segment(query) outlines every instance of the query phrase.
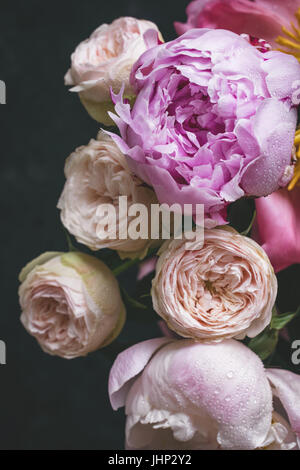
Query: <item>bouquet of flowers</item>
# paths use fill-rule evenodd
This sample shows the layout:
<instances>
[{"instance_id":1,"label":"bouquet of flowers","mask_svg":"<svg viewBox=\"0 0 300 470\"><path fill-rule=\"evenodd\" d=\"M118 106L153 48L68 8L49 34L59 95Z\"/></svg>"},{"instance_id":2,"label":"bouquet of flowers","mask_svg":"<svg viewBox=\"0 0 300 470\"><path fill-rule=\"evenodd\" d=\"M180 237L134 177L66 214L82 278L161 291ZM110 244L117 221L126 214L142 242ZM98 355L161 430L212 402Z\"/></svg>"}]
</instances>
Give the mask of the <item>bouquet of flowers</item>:
<instances>
[{"instance_id":1,"label":"bouquet of flowers","mask_svg":"<svg viewBox=\"0 0 300 470\"><path fill-rule=\"evenodd\" d=\"M167 43L154 23L129 17L116 19L111 25L103 24L75 49L64 81L79 97L90 116L102 125L98 135L87 144L76 149L65 162L66 181L58 205L68 241L68 252L45 252L21 270L19 292L23 325L47 353L69 359L85 355L114 343L117 352L109 379L109 394L113 410L126 406L126 449L245 449L289 450L300 448L300 377L293 366L281 358L279 344L290 344L289 327L300 312L280 312L276 304L278 288L277 273L300 260L300 133L298 129L300 94L300 0L194 0L187 8L187 23L174 23L179 37ZM117 340L126 318L136 314L136 321L160 322L161 336L123 349ZM123 284L125 270L136 276L133 266L138 266L138 295L131 297ZM239 227L244 219L250 227Z\"/></svg>"}]
</instances>

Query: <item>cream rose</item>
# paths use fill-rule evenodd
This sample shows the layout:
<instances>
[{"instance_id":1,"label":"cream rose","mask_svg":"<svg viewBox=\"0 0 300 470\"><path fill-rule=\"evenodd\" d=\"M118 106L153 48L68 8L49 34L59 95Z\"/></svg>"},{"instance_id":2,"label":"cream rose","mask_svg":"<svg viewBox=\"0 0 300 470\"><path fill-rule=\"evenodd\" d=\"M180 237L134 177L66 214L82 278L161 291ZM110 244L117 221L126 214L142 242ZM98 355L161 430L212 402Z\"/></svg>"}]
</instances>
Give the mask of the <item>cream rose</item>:
<instances>
[{"instance_id":1,"label":"cream rose","mask_svg":"<svg viewBox=\"0 0 300 470\"><path fill-rule=\"evenodd\" d=\"M188 251L185 239L166 242L161 249L160 256L156 269L156 276L153 281L152 296L154 308L159 315L166 321L169 327L183 337L206 341L220 341L227 338L243 339L246 335L254 338L271 322L272 310L277 294L277 280L269 260L263 249L252 240L239 234L231 228L204 230L204 245Z\"/></svg>"},{"instance_id":2,"label":"cream rose","mask_svg":"<svg viewBox=\"0 0 300 470\"><path fill-rule=\"evenodd\" d=\"M107 266L96 258L79 252L72 252L68 253L45 253L27 265L20 274L21 285L19 289L20 304L22 309L21 321L28 332L35 337L44 351L52 355L56 355L68 359L82 356L107 345L117 337L123 326L125 318L125 308L122 301L117 281Z\"/></svg>"},{"instance_id":3,"label":"cream rose","mask_svg":"<svg viewBox=\"0 0 300 470\"><path fill-rule=\"evenodd\" d=\"M154 30L159 33L157 26L153 22L127 17L116 19L111 25L104 24L97 28L88 39L79 44L71 57L71 67L65 77L65 84L73 86L71 91L78 92L82 102L91 116L99 122L109 125L114 125L106 111L112 111L113 107L110 96L110 87L117 94L124 83L125 87L125 95L129 98L134 97L134 92L129 82L132 66L148 48L147 42L144 37L145 31Z\"/></svg>"},{"instance_id":4,"label":"cream rose","mask_svg":"<svg viewBox=\"0 0 300 470\"><path fill-rule=\"evenodd\" d=\"M122 257L143 257L146 253L150 243L148 239L140 239L134 240L127 236L125 240L120 238L120 234L125 233L133 217L128 217L125 212L119 210L119 196L126 196L128 211L132 204L142 204L146 206L150 215L150 204L156 202L156 197L152 190L144 186L142 182L131 174L124 156L110 137L100 130L97 140L91 140L88 145L78 148L67 160L65 168L66 182L63 192L58 203L58 207L61 211L61 219L63 224L71 234L75 236L78 242L82 243L94 251L104 248L118 250ZM107 225L108 215L104 208L108 203L115 208L116 218L116 228L113 222Z\"/></svg>"}]
</instances>

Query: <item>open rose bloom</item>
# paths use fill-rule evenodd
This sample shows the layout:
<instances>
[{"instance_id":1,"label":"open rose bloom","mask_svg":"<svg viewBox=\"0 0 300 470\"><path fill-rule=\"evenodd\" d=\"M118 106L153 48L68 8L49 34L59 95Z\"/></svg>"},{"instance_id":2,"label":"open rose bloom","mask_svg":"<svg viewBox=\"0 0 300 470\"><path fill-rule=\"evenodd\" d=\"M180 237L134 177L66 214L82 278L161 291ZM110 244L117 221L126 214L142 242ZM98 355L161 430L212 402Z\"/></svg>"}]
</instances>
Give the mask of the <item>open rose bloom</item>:
<instances>
[{"instance_id":1,"label":"open rose bloom","mask_svg":"<svg viewBox=\"0 0 300 470\"><path fill-rule=\"evenodd\" d=\"M112 407L116 410L124 405L127 417L126 428L126 449L189 449L217 450L221 449L248 450L260 449L271 450L287 450L298 449L297 441L300 435L300 377L290 372L277 369L265 370L261 361L252 351L237 341L230 340L214 345L207 345L188 340L171 340L164 337L140 343L121 353L116 360L110 373L109 390Z\"/></svg>"},{"instance_id":2,"label":"open rose bloom","mask_svg":"<svg viewBox=\"0 0 300 470\"><path fill-rule=\"evenodd\" d=\"M120 94L114 97L116 115L111 114L121 133L121 137L113 136L122 151L127 155L129 165L133 172L154 188L160 202L170 204L204 204L208 227L226 222L226 206L244 196L266 196L289 182L293 174L291 163L297 116L296 108L292 102L294 82L300 77L300 66L295 58L277 51L261 52L242 37L226 30L192 29L176 40L153 47L143 54L133 68L131 82L137 94L137 98L133 107Z\"/></svg>"},{"instance_id":3,"label":"open rose bloom","mask_svg":"<svg viewBox=\"0 0 300 470\"><path fill-rule=\"evenodd\" d=\"M78 45L71 58L71 67L65 77L65 84L72 86L71 91L79 93L82 102L91 116L101 123L109 125L113 124L106 112L113 109L110 94L110 87L117 93L124 83L126 96L130 98L134 96L134 91L129 82L130 73L133 65L140 56L148 47L144 39L144 32L153 29L158 32L157 26L153 22L127 17L116 19L111 25L104 24L95 30L89 38Z\"/></svg>"},{"instance_id":4,"label":"open rose bloom","mask_svg":"<svg viewBox=\"0 0 300 470\"><path fill-rule=\"evenodd\" d=\"M125 318L125 308L122 301L117 281L110 270L99 260L86 254L74 252L66 253L54 253L50 252L40 256L27 265L20 274L21 285L19 291L20 303L22 310L21 321L28 332L35 337L44 351L52 355L56 355L68 359L86 355L90 352L105 346L115 339L122 329Z\"/></svg>"},{"instance_id":5,"label":"open rose bloom","mask_svg":"<svg viewBox=\"0 0 300 470\"><path fill-rule=\"evenodd\" d=\"M125 230L133 218L128 216L126 211L120 210L120 197L125 197L128 211L133 204L144 204L150 212L151 203L157 202L153 190L144 186L140 180L132 174L128 167L125 157L110 137L101 131L96 140L92 139L87 146L80 147L68 157L65 167L66 183L58 204L61 214L62 223L72 235L76 237L77 241L87 246L94 251L104 248L117 250L122 257L144 257L151 242L147 239L132 240L128 237L122 239L120 234ZM113 211L109 219L108 205L110 205Z\"/></svg>"},{"instance_id":6,"label":"open rose bloom","mask_svg":"<svg viewBox=\"0 0 300 470\"><path fill-rule=\"evenodd\" d=\"M195 243L192 249L187 248L187 240L172 240L164 244L160 250L160 255L156 268L156 274L152 286L152 297L154 310L166 321L170 329L182 336L208 342L214 342L234 337L241 339L246 336L255 337L271 322L272 311L277 295L277 281L271 264L263 249L252 240L241 235L231 229L205 229L203 246Z\"/></svg>"}]
</instances>

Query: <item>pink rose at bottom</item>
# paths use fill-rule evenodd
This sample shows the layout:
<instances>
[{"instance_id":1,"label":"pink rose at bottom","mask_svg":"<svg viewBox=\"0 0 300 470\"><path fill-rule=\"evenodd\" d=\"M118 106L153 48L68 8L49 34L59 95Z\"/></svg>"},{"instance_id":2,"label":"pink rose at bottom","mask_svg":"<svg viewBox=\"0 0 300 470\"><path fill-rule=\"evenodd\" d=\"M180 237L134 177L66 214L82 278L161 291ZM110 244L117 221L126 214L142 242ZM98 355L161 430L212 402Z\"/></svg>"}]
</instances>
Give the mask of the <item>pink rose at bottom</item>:
<instances>
[{"instance_id":1,"label":"pink rose at bottom","mask_svg":"<svg viewBox=\"0 0 300 470\"><path fill-rule=\"evenodd\" d=\"M252 236L262 247L267 253L276 273L296 263L300 263L300 187L296 187L291 191L284 189L276 192L265 198L260 198L256 200L256 206L257 216L253 231Z\"/></svg>"},{"instance_id":2,"label":"pink rose at bottom","mask_svg":"<svg viewBox=\"0 0 300 470\"><path fill-rule=\"evenodd\" d=\"M174 340L167 338L159 338L140 343L121 353L117 358L110 373L109 386L110 401L114 410L125 406L127 418L126 427L126 449L184 449L214 450L223 449L248 450L260 449L273 450L287 450L298 449L300 432L300 376L284 370L265 370L262 361L252 351L241 343L234 340L229 340L213 345L198 343L192 340Z\"/></svg>"}]
</instances>

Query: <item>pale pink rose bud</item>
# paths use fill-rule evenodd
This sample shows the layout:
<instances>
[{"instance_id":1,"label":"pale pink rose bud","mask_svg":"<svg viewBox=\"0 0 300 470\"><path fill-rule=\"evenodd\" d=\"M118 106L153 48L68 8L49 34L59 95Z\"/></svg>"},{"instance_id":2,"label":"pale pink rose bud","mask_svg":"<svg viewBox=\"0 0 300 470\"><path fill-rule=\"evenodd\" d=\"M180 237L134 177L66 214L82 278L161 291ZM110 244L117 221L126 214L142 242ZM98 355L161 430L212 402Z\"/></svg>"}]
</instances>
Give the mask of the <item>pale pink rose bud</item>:
<instances>
[{"instance_id":1,"label":"pale pink rose bud","mask_svg":"<svg viewBox=\"0 0 300 470\"><path fill-rule=\"evenodd\" d=\"M152 296L154 309L167 323L169 327L181 336L209 342L232 338L242 339L246 336L255 337L271 322L272 311L277 295L277 281L271 264L263 249L252 240L239 234L234 230L229 228L218 228L204 231L204 246L196 243L191 251L186 239L169 241L162 246L156 269L156 276L153 281Z\"/></svg>"},{"instance_id":2,"label":"pale pink rose bud","mask_svg":"<svg viewBox=\"0 0 300 470\"><path fill-rule=\"evenodd\" d=\"M108 267L97 258L78 252L69 253L46 253L31 262L22 270L19 278L22 283L19 289L19 295L22 312L21 321L28 332L37 339L42 349L47 353L69 359L87 355L88 353L108 345L118 336L124 324L126 312L121 297L117 281Z\"/></svg>"},{"instance_id":3,"label":"pale pink rose bud","mask_svg":"<svg viewBox=\"0 0 300 470\"><path fill-rule=\"evenodd\" d=\"M152 189L145 187L139 179L133 176L128 167L125 156L121 153L117 146L108 135L100 131L97 140L92 139L87 146L80 147L67 159L65 167L66 183L57 207L61 210L61 219L63 224L71 234L75 236L78 242L84 244L94 251L104 248L117 250L122 258L127 257L131 258L144 257L151 243L148 238L151 229L149 219L151 203L157 202L156 197ZM130 235L130 225L136 216L129 216L130 208L134 204L143 204L144 212L135 215L142 219L141 226L146 229L139 239L133 239ZM126 197L126 201L120 203L120 196Z\"/></svg>"},{"instance_id":4,"label":"pale pink rose bud","mask_svg":"<svg viewBox=\"0 0 300 470\"><path fill-rule=\"evenodd\" d=\"M138 59L151 45L143 35L149 30L154 30L156 34L156 44L160 43L159 36L162 39L157 27L153 22L127 17L116 19L111 25L104 24L97 28L88 39L80 43L71 57L71 67L65 77L65 84L73 86L71 91L78 92L81 100L91 117L100 122L107 125L115 125L106 112L114 110L110 95L110 89L118 93L124 83L125 87L126 98L133 99L135 94L129 82L132 66Z\"/></svg>"},{"instance_id":5,"label":"pale pink rose bud","mask_svg":"<svg viewBox=\"0 0 300 470\"><path fill-rule=\"evenodd\" d=\"M283 370L265 370L262 361L248 348L239 341L227 340L217 344L205 344L189 340L174 340L166 338L159 338L140 343L122 352L117 358L110 372L109 385L109 393L112 406L115 411L124 405L127 417L126 428L126 448L146 450L174 449L181 450L253 450L257 449L274 450L287 450L298 449L297 439L300 428L300 376Z\"/></svg>"}]
</instances>

